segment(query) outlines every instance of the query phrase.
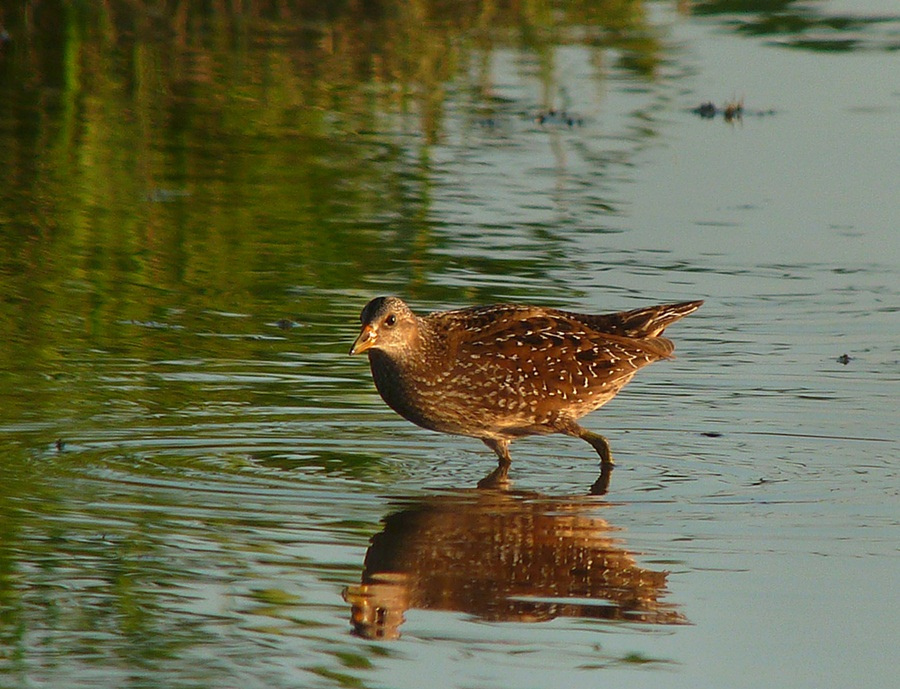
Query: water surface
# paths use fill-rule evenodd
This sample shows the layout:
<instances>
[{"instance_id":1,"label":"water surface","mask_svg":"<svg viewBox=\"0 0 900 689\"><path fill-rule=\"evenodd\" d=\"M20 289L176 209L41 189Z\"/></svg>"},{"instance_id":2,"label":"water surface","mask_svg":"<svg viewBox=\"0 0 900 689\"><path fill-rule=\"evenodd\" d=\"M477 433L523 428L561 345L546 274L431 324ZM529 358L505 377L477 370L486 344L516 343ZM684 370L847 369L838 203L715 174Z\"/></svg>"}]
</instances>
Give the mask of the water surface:
<instances>
[{"instance_id":1,"label":"water surface","mask_svg":"<svg viewBox=\"0 0 900 689\"><path fill-rule=\"evenodd\" d=\"M630 2L505 8L472 3L331 10L310 7L169 13L140 5L29 6L0 13L0 567L0 684L4 687L422 687L595 687L891 687L896 683L898 623L898 267L900 76L896 60L900 17L892 3L706 3ZM619 397L585 423L609 436L617 461L609 496L586 495L597 474L596 456L583 442L554 435L514 443L510 494L473 490L496 460L478 441L427 433L396 417L375 394L364 358L346 356L368 298L400 294L421 311L511 299L597 312L703 297L704 308L670 329L679 358L644 369ZM708 120L693 111L708 101L718 109ZM741 117L723 117L727 105L743 105Z\"/></svg>"}]
</instances>

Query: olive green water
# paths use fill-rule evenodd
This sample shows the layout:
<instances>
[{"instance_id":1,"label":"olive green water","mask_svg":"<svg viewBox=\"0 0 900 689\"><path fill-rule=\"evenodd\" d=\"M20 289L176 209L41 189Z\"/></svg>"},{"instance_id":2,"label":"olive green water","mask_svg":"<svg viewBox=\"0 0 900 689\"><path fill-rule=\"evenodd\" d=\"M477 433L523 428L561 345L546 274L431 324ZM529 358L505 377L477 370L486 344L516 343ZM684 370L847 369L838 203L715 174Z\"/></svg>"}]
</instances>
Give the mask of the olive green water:
<instances>
[{"instance_id":1,"label":"olive green water","mask_svg":"<svg viewBox=\"0 0 900 689\"><path fill-rule=\"evenodd\" d=\"M898 409L900 269L900 15L893 3L640 3L395 3L377 4L247 3L207 10L185 4L42 2L0 8L0 688L326 687L893 687L900 672ZM516 442L509 495L473 490L495 461L478 441L426 433L392 414L373 389L364 357L347 357L360 309L371 296L394 293L422 311L510 299L596 312L703 297L706 306L671 329L679 358L651 366L585 425L609 436L618 463L606 498L587 497L597 458L583 442L557 436ZM694 107L743 103L743 116L702 118Z\"/></svg>"}]
</instances>

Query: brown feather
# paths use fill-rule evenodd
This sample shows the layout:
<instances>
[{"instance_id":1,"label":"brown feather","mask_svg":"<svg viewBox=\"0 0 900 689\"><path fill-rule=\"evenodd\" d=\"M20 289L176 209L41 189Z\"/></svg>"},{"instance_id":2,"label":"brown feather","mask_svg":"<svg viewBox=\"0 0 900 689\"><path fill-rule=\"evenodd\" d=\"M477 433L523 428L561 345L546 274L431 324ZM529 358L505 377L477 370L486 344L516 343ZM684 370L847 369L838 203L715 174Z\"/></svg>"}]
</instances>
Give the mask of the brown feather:
<instances>
[{"instance_id":1,"label":"brown feather","mask_svg":"<svg viewBox=\"0 0 900 689\"><path fill-rule=\"evenodd\" d=\"M400 300L391 296L373 299L362 312L363 329L351 352L368 351L375 385L389 406L409 420L428 429L482 438L499 453L502 467L509 462L505 444L517 436L560 432L581 437L594 445L598 437L577 425L576 420L611 400L639 369L655 361L671 357L675 345L661 334L670 324L699 309L702 300L642 308L624 312L594 315L530 306L500 304L440 312L418 317Z\"/></svg>"}]
</instances>

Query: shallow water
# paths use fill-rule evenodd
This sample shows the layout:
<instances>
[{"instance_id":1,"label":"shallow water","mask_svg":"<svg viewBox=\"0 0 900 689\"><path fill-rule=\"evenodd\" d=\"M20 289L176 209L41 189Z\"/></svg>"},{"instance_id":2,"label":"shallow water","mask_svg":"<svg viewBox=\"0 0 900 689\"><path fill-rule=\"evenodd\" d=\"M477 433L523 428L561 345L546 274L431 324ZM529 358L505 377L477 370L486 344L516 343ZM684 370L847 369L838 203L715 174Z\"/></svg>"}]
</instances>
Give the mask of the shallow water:
<instances>
[{"instance_id":1,"label":"shallow water","mask_svg":"<svg viewBox=\"0 0 900 689\"><path fill-rule=\"evenodd\" d=\"M896 53L900 17L891 3L824 3L735 11L713 2L680 13L669 3L559 11L420 8L366 13L166 16L114 4L56 14L48 5L0 15L0 161L0 395L0 687L592 687L602 683L655 687L892 687L900 668L893 652L898 633L898 268L900 78ZM516 442L509 495L473 490L495 461L478 441L423 432L391 413L376 395L363 357L346 356L368 297L398 293L422 310L511 299L597 312L700 297L706 305L670 330L679 358L644 369L619 397L585 423L609 436L617 462L608 496L588 497L597 458L585 443L556 435ZM743 100L743 117L702 119L693 108Z\"/></svg>"}]
</instances>

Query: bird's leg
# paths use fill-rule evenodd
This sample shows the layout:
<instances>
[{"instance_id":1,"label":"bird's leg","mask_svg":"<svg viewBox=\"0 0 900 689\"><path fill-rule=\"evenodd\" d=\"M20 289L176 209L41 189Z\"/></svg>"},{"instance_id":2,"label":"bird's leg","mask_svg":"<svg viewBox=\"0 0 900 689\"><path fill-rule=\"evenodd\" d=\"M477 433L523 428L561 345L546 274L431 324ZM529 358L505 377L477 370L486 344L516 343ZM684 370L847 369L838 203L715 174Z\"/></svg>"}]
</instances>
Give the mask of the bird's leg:
<instances>
[{"instance_id":1,"label":"bird's leg","mask_svg":"<svg viewBox=\"0 0 900 689\"><path fill-rule=\"evenodd\" d=\"M562 431L567 434L584 440L592 446L601 458L600 469L600 475L590 489L591 495L603 495L607 493L614 462L611 454L609 442L604 436L588 430L573 421L565 426Z\"/></svg>"},{"instance_id":2,"label":"bird's leg","mask_svg":"<svg viewBox=\"0 0 900 689\"><path fill-rule=\"evenodd\" d=\"M584 440L592 446L601 458L601 466L605 465L611 467L614 465L610 449L610 445L608 441L604 436L588 430L574 422L570 422L563 430L564 433Z\"/></svg>"},{"instance_id":3,"label":"bird's leg","mask_svg":"<svg viewBox=\"0 0 900 689\"><path fill-rule=\"evenodd\" d=\"M590 431L579 426L579 430L578 437L586 441L592 445L599 455L601 459L599 476L590 489L590 495L605 495L608 491L612 471L614 464L611 454L609 442L604 436Z\"/></svg>"},{"instance_id":4,"label":"bird's leg","mask_svg":"<svg viewBox=\"0 0 900 689\"><path fill-rule=\"evenodd\" d=\"M615 465L611 454L610 445L606 437L585 429L580 429L583 431L577 436L588 442L597 452L601 459L601 465L605 465L610 467Z\"/></svg>"},{"instance_id":5,"label":"bird's leg","mask_svg":"<svg viewBox=\"0 0 900 689\"><path fill-rule=\"evenodd\" d=\"M482 438L483 442L497 454L498 458L498 467L492 472L476 484L480 488L505 488L509 486L508 473L511 462L511 457L509 451L509 440L504 439Z\"/></svg>"}]
</instances>

